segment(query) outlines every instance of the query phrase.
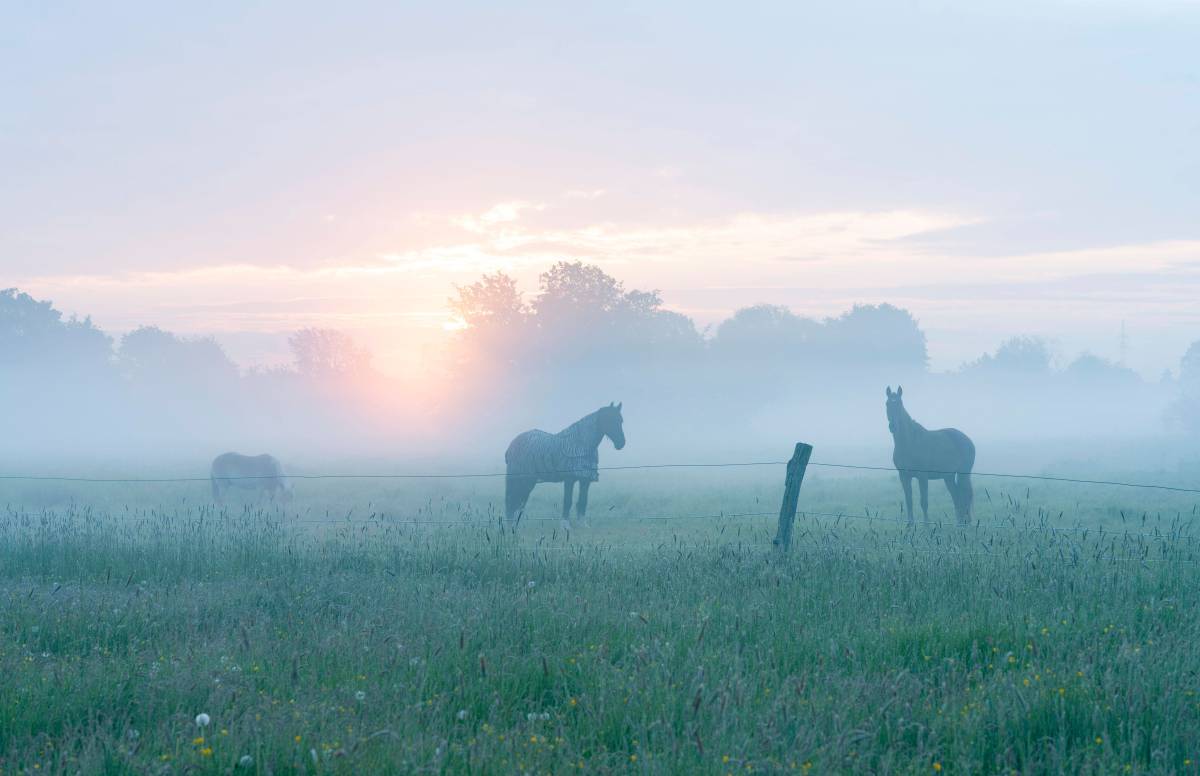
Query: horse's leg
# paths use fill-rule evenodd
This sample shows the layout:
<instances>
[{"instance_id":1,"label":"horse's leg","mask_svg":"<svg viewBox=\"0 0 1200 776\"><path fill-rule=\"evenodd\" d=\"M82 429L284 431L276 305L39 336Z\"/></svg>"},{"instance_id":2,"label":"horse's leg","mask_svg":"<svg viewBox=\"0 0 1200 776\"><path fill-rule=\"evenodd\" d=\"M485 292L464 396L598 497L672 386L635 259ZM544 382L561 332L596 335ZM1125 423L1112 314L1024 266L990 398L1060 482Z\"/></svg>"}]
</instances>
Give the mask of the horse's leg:
<instances>
[{"instance_id":1,"label":"horse's leg","mask_svg":"<svg viewBox=\"0 0 1200 776\"><path fill-rule=\"evenodd\" d=\"M572 505L573 494L575 482L572 478L564 480L564 497L562 511L562 526L564 530L570 530L570 523L569 518Z\"/></svg>"},{"instance_id":2,"label":"horse's leg","mask_svg":"<svg viewBox=\"0 0 1200 776\"><path fill-rule=\"evenodd\" d=\"M218 504L221 503L221 495L219 483L217 479L214 477L210 479L211 484L212 494L214 504Z\"/></svg>"},{"instance_id":3,"label":"horse's leg","mask_svg":"<svg viewBox=\"0 0 1200 776\"><path fill-rule=\"evenodd\" d=\"M588 480L581 480L579 484L579 495L576 509L577 517L580 523L584 522L586 518L588 499L588 495L591 482Z\"/></svg>"},{"instance_id":4,"label":"horse's leg","mask_svg":"<svg viewBox=\"0 0 1200 776\"><path fill-rule=\"evenodd\" d=\"M911 476L906 472L900 472L900 479L904 493L906 508L906 516L910 525L914 520L912 496L912 487Z\"/></svg>"},{"instance_id":5,"label":"horse's leg","mask_svg":"<svg viewBox=\"0 0 1200 776\"><path fill-rule=\"evenodd\" d=\"M918 477L918 481L920 494L920 503L923 513L923 519L926 523L929 521L928 512L928 477Z\"/></svg>"},{"instance_id":6,"label":"horse's leg","mask_svg":"<svg viewBox=\"0 0 1200 776\"><path fill-rule=\"evenodd\" d=\"M960 522L965 525L971 524L973 497L973 490L971 484L969 472L960 472L955 476L956 488L961 512L959 516Z\"/></svg>"}]
</instances>

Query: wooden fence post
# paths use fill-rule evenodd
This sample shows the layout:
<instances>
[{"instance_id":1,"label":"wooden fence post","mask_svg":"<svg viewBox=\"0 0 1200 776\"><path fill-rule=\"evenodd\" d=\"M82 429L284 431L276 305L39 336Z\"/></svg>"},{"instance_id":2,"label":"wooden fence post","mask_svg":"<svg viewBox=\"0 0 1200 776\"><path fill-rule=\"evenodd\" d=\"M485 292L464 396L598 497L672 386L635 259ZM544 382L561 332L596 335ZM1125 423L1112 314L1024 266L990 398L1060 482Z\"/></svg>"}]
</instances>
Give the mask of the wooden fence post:
<instances>
[{"instance_id":1,"label":"wooden fence post","mask_svg":"<svg viewBox=\"0 0 1200 776\"><path fill-rule=\"evenodd\" d=\"M787 464L786 473L785 489L780 511L777 532L773 544L783 550L789 549L802 481L813 450L812 446L804 443L796 443L792 457Z\"/></svg>"}]
</instances>

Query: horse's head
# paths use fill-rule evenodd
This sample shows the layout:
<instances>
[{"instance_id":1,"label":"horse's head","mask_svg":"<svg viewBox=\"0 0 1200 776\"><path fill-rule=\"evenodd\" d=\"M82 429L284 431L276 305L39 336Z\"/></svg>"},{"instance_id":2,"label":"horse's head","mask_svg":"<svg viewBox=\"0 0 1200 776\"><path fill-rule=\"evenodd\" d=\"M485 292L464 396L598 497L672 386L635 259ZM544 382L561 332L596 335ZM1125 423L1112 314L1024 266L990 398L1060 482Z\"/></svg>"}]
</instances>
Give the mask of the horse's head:
<instances>
[{"instance_id":1,"label":"horse's head","mask_svg":"<svg viewBox=\"0 0 1200 776\"><path fill-rule=\"evenodd\" d=\"M623 430L623 418L621 413L622 403L613 403L599 410L599 427L602 433L610 439L617 450L621 450L625 445L625 436Z\"/></svg>"},{"instance_id":2,"label":"horse's head","mask_svg":"<svg viewBox=\"0 0 1200 776\"><path fill-rule=\"evenodd\" d=\"M289 478L283 477L285 478L281 478L280 492L281 500L285 503L290 504L294 499L294 490L293 481Z\"/></svg>"},{"instance_id":3,"label":"horse's head","mask_svg":"<svg viewBox=\"0 0 1200 776\"><path fill-rule=\"evenodd\" d=\"M889 386L886 389L887 402L886 400L886 411L888 419L889 431L895 433L898 429L898 425L906 413L905 412L902 400L903 389L899 386L894 393Z\"/></svg>"}]
</instances>

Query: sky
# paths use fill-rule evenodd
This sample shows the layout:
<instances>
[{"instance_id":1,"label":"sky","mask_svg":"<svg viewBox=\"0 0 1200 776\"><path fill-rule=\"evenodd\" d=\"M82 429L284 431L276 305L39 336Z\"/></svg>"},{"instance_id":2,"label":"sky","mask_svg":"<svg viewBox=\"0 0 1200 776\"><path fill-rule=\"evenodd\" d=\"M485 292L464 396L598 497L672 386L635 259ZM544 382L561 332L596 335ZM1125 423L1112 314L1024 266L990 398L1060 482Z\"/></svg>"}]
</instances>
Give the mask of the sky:
<instances>
[{"instance_id":1,"label":"sky","mask_svg":"<svg viewBox=\"0 0 1200 776\"><path fill-rule=\"evenodd\" d=\"M17 0L0 6L0 287L16 286L117 333L148 323L186 334L214 334L243 365L278 362L288 332L314 325L343 329L374 349L378 366L395 374L419 374L451 332L447 298L485 272L508 271L532 295L540 272L559 259L594 262L633 288L660 289L667 306L711 327L739 307L767 301L815 317L837 314L856 303L890 302L911 310L927 333L933 368L952 369L1014 335L1048 336L1065 359L1084 350L1118 360L1124 323L1127 364L1156 379L1200 333L1200 2L1077 2L595 3L337 3L84 3Z\"/></svg>"}]
</instances>

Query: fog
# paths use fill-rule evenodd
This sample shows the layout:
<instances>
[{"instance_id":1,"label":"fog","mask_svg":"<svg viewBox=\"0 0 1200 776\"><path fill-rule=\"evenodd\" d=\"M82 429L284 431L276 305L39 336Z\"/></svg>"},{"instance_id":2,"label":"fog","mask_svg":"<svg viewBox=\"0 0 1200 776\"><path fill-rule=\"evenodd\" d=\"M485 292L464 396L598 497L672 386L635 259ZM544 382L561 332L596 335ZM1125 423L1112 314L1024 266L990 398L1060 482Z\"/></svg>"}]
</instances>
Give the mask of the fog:
<instances>
[{"instance_id":1,"label":"fog","mask_svg":"<svg viewBox=\"0 0 1200 776\"><path fill-rule=\"evenodd\" d=\"M781 460L798 440L814 444L816 461L888 467L892 445L884 411L885 387L903 386L908 412L927 428L957 427L969 435L978 448L976 471L1101 475L1134 472L1162 480L1185 479L1199 472L1200 345L1180 354L1179 369L1154 381L1094 355L1063 352L1020 333L953 371L931 372L919 320L891 305L861 305L825 321L802 318L783 308L761 305L740 310L719 325L702 332L687 317L665 309L657 293L630 289L597 267L563 262L544 273L539 289L522 289L500 273L458 290L450 305L463 326L422 381L398 381L372 370L370 355L338 331L308 329L291 337L293 364L273 370L247 370L232 362L215 339L180 337L152 325L117 336L11 288L0 296L0 419L7 442L0 454L4 474L103 476L205 476L210 459L221 452L273 453L294 473L501 471L505 446L516 433L533 427L556 431L608 402L622 401L628 446L620 453L603 444L600 466Z\"/></svg>"}]
</instances>

